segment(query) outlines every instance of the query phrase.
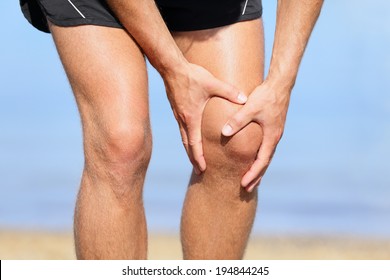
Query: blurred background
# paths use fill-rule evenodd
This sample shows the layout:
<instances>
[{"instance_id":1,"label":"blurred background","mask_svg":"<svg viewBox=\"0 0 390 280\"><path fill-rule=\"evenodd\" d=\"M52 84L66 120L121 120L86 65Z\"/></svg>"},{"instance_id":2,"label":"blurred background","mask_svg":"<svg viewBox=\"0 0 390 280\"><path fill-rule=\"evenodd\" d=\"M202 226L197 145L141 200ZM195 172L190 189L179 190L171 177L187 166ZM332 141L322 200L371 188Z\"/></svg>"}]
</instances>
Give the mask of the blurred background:
<instances>
[{"instance_id":1,"label":"blurred background","mask_svg":"<svg viewBox=\"0 0 390 280\"><path fill-rule=\"evenodd\" d=\"M247 258L390 258L390 22L390 2L385 0L363 1L326 1L308 46L292 96L285 133L260 188L258 211ZM1 36L0 53L0 258L73 258L71 235L74 203L83 165L83 160L80 123L74 99L57 55L50 35L35 30L23 17L17 1L1 1L0 32ZM145 188L145 204L151 239L151 257L156 258L180 258L178 235L181 208L191 168L181 142L177 126L167 101L162 80L153 68L149 66L150 100L154 148ZM263 0L267 66L271 54L275 21L276 1ZM170 255L160 247L162 240L176 249L176 255ZM364 254L370 249L371 255Z\"/></svg>"}]
</instances>

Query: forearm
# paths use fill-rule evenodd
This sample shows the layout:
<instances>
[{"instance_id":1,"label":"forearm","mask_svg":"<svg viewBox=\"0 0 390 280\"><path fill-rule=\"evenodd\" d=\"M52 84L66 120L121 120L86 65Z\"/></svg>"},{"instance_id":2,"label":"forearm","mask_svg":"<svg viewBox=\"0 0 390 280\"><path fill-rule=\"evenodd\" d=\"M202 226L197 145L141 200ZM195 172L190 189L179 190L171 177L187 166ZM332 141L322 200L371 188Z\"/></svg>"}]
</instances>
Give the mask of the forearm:
<instances>
[{"instance_id":1,"label":"forearm","mask_svg":"<svg viewBox=\"0 0 390 280\"><path fill-rule=\"evenodd\" d=\"M153 0L131 1L133 0L107 0L107 2L126 29L138 43L153 66L163 75L172 71L183 65L186 61L171 35L162 18Z\"/></svg>"},{"instance_id":2,"label":"forearm","mask_svg":"<svg viewBox=\"0 0 390 280\"><path fill-rule=\"evenodd\" d=\"M277 14L275 36L269 73L266 79L291 90L294 85L298 71L299 66L311 33L319 15L324 0L278 0Z\"/></svg>"}]
</instances>

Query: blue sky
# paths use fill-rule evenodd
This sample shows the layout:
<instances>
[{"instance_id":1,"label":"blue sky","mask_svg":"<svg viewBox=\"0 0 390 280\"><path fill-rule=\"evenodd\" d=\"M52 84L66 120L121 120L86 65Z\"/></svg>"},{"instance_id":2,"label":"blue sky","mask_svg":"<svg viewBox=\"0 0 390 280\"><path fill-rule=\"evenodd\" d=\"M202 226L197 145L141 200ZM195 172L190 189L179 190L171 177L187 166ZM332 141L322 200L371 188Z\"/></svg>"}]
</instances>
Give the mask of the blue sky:
<instances>
[{"instance_id":1,"label":"blue sky","mask_svg":"<svg viewBox=\"0 0 390 280\"><path fill-rule=\"evenodd\" d=\"M389 195L390 147L390 32L389 1L373 1L369 4L360 1L327 1L309 44L292 97L285 133L260 191L260 210L264 213L256 228L275 230L322 230L330 226L336 230L351 227L358 231L368 227L390 234L390 228L382 226L390 211ZM16 1L1 1L0 8L4 12L1 18L0 73L0 189L3 195L0 199L0 224L18 224L18 219L32 225L40 222L37 212L45 203L52 208L60 205L59 212L65 212L67 226L83 163L80 125L74 100L50 36L33 29L22 16ZM177 219L191 166L182 147L178 130L166 98L162 81L154 70L150 69L150 99L154 145L153 156L147 179L145 196L150 205L171 205L166 215ZM275 18L275 1L263 1L267 62L270 56ZM332 217L347 217L352 210L352 221L358 221L359 215L367 215L367 223L349 225L345 220L332 220ZM326 211L322 224L316 225L310 214ZM163 228L163 222L150 209L151 221ZM288 212L297 214L292 217L282 215Z\"/></svg>"}]
</instances>

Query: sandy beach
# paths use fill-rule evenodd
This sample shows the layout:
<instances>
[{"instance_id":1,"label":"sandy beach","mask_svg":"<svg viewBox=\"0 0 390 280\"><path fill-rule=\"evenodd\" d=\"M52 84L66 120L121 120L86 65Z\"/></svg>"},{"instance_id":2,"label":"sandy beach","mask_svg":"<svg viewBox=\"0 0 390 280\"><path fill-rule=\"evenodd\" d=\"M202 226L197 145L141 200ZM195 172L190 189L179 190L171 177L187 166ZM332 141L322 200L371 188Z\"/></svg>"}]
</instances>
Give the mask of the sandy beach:
<instances>
[{"instance_id":1,"label":"sandy beach","mask_svg":"<svg viewBox=\"0 0 390 280\"><path fill-rule=\"evenodd\" d=\"M373 239L343 236L345 237L315 236L253 236L249 244L246 252L245 259L362 259L390 259L390 239ZM65 259L75 259L72 235L70 232L45 232L0 230L0 259ZM179 237L174 235L152 233L149 237L149 259L181 259L181 251Z\"/></svg>"}]
</instances>

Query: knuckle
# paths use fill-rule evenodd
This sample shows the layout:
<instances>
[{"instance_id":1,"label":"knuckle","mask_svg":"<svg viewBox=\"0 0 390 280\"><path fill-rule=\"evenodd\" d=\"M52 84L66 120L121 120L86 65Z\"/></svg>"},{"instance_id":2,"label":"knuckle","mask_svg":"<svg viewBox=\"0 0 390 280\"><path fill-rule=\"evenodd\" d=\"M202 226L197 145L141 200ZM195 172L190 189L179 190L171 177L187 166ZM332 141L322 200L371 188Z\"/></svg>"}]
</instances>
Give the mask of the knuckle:
<instances>
[{"instance_id":1,"label":"knuckle","mask_svg":"<svg viewBox=\"0 0 390 280\"><path fill-rule=\"evenodd\" d=\"M282 138L283 134L283 128L279 128L275 133L275 134L274 136L277 141L278 141Z\"/></svg>"},{"instance_id":2,"label":"knuckle","mask_svg":"<svg viewBox=\"0 0 390 280\"><path fill-rule=\"evenodd\" d=\"M244 105L243 110L245 110L245 114L251 116L252 116L256 115L259 111L259 107L254 104L256 103L252 102L248 102Z\"/></svg>"},{"instance_id":3,"label":"knuckle","mask_svg":"<svg viewBox=\"0 0 390 280\"><path fill-rule=\"evenodd\" d=\"M235 126L241 126L241 125L243 122L243 118L242 114L237 114L231 118L230 123L234 125Z\"/></svg>"},{"instance_id":4,"label":"knuckle","mask_svg":"<svg viewBox=\"0 0 390 280\"><path fill-rule=\"evenodd\" d=\"M245 108L247 109L243 109L236 114L232 119L234 122L236 124L240 126L241 126L250 122L252 118L253 114L250 108Z\"/></svg>"},{"instance_id":5,"label":"knuckle","mask_svg":"<svg viewBox=\"0 0 390 280\"><path fill-rule=\"evenodd\" d=\"M183 139L182 138L182 143L186 148L188 145L188 141Z\"/></svg>"},{"instance_id":6,"label":"knuckle","mask_svg":"<svg viewBox=\"0 0 390 280\"><path fill-rule=\"evenodd\" d=\"M185 112L180 112L182 113L178 113L178 116L183 123L188 123L188 120L191 119L191 115Z\"/></svg>"},{"instance_id":7,"label":"knuckle","mask_svg":"<svg viewBox=\"0 0 390 280\"><path fill-rule=\"evenodd\" d=\"M186 127L194 127L194 125L198 123L199 117L199 115L194 112L190 112L192 113L188 113L184 115L184 120L183 118L184 123L188 126Z\"/></svg>"},{"instance_id":8,"label":"knuckle","mask_svg":"<svg viewBox=\"0 0 390 280\"><path fill-rule=\"evenodd\" d=\"M207 95L212 95L212 94L218 86L216 81L212 79L207 80L204 84L204 90L206 91Z\"/></svg>"},{"instance_id":9,"label":"knuckle","mask_svg":"<svg viewBox=\"0 0 390 280\"><path fill-rule=\"evenodd\" d=\"M275 146L279 143L280 139L280 137L277 133L275 136L274 134L272 141L273 139L273 146Z\"/></svg>"},{"instance_id":10,"label":"knuckle","mask_svg":"<svg viewBox=\"0 0 390 280\"><path fill-rule=\"evenodd\" d=\"M196 146L201 144L201 139L191 139L188 141L188 145L192 147Z\"/></svg>"},{"instance_id":11,"label":"knuckle","mask_svg":"<svg viewBox=\"0 0 390 280\"><path fill-rule=\"evenodd\" d=\"M275 147L279 142L281 138L282 134L278 131L270 133L268 137L270 145L271 146Z\"/></svg>"},{"instance_id":12,"label":"knuckle","mask_svg":"<svg viewBox=\"0 0 390 280\"><path fill-rule=\"evenodd\" d=\"M179 113L178 114L179 117L182 122L182 123L187 125L197 119L197 117L196 110L184 110Z\"/></svg>"}]
</instances>

